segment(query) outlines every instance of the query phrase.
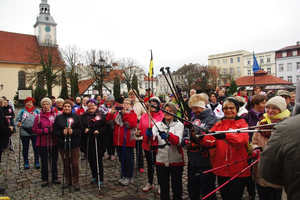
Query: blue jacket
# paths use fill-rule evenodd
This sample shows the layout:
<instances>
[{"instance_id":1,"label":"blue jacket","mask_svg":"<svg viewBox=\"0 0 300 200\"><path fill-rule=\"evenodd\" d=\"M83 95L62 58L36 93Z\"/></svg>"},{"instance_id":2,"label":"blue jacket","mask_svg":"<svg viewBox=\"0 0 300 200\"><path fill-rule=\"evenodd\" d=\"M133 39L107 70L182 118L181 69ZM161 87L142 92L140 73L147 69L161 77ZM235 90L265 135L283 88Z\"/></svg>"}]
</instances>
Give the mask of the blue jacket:
<instances>
[{"instance_id":1,"label":"blue jacket","mask_svg":"<svg viewBox=\"0 0 300 200\"><path fill-rule=\"evenodd\" d=\"M38 109L34 109L32 112L28 112L24 107L19 113L16 118L16 123L20 122L22 123L21 130L21 136L30 136L35 135L37 134L33 133L32 129L34 121L36 115L40 113L40 112Z\"/></svg>"}]
</instances>

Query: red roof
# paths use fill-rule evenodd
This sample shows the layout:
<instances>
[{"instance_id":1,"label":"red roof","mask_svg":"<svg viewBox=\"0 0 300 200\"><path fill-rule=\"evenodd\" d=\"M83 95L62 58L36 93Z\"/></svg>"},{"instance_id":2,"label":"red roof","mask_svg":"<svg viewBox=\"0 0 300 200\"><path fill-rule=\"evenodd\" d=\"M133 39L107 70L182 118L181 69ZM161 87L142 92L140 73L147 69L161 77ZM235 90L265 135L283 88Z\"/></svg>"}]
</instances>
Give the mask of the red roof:
<instances>
[{"instance_id":1,"label":"red roof","mask_svg":"<svg viewBox=\"0 0 300 200\"><path fill-rule=\"evenodd\" d=\"M149 77L145 75L144 76L144 81L148 81L149 79ZM157 78L155 77L153 77L153 81L157 81ZM152 81L152 77L150 77L150 81Z\"/></svg>"},{"instance_id":2,"label":"red roof","mask_svg":"<svg viewBox=\"0 0 300 200\"><path fill-rule=\"evenodd\" d=\"M276 51L282 51L294 49L300 49L300 44L297 43L296 45L289 46L282 48Z\"/></svg>"},{"instance_id":3,"label":"red roof","mask_svg":"<svg viewBox=\"0 0 300 200\"><path fill-rule=\"evenodd\" d=\"M95 80L96 79L89 79L85 80L79 81L78 85L79 89L79 94L80 94L82 95L90 86Z\"/></svg>"},{"instance_id":4,"label":"red roof","mask_svg":"<svg viewBox=\"0 0 300 200\"><path fill-rule=\"evenodd\" d=\"M105 82L109 81L113 81L115 77L119 77L120 80L124 80L124 75L123 77L124 70L111 70L108 75L105 76L103 80Z\"/></svg>"},{"instance_id":5,"label":"red roof","mask_svg":"<svg viewBox=\"0 0 300 200\"><path fill-rule=\"evenodd\" d=\"M292 85L293 83L287 81L282 79L275 76L273 76L262 70L260 70L256 73L255 74L255 85L261 85L259 86L270 85ZM239 86L253 86L254 84L254 77L252 76L245 76L235 80L238 87ZM230 83L226 83L228 84L223 85L223 87L229 87L230 85Z\"/></svg>"},{"instance_id":6,"label":"red roof","mask_svg":"<svg viewBox=\"0 0 300 200\"><path fill-rule=\"evenodd\" d=\"M39 44L36 36L9 32L1 31L0 32L0 62L21 63L39 64L40 62L39 58L37 56L39 55L33 55L35 51L36 52L47 52L47 49L48 50L46 46L39 46ZM51 50L52 55L57 56L56 63L59 64L63 65L64 64L60 57L59 51L57 46L53 47L48 48Z\"/></svg>"}]
</instances>

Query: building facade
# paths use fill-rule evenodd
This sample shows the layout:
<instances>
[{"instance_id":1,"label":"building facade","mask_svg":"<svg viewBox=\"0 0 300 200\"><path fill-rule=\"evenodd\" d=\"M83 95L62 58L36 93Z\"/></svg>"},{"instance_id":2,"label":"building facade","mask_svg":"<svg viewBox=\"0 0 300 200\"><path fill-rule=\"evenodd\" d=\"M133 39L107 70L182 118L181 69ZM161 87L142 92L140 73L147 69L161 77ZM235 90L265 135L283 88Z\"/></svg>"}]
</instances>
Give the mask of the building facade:
<instances>
[{"instance_id":1,"label":"building facade","mask_svg":"<svg viewBox=\"0 0 300 200\"><path fill-rule=\"evenodd\" d=\"M269 52L255 53L255 56L261 70L265 71L269 74L275 76L276 76L276 68L275 55L275 51L267 51ZM247 54L249 55L244 55L243 60L244 65L243 68L244 68L243 72L243 76L249 76L253 75L253 54Z\"/></svg>"},{"instance_id":2,"label":"building facade","mask_svg":"<svg viewBox=\"0 0 300 200\"><path fill-rule=\"evenodd\" d=\"M243 76L244 72L243 73L244 63L244 56L252 54L253 53L244 50L240 50L238 51L234 51L211 55L208 56L208 65L211 66L215 66L218 68L220 76L220 81L219 81L221 85L228 83L231 79L235 79Z\"/></svg>"},{"instance_id":3,"label":"building facade","mask_svg":"<svg viewBox=\"0 0 300 200\"><path fill-rule=\"evenodd\" d=\"M295 44L297 45L289 46L285 47L276 51L275 60L276 58L276 65L277 77L293 83L295 86L300 79L300 43L299 41Z\"/></svg>"}]
</instances>

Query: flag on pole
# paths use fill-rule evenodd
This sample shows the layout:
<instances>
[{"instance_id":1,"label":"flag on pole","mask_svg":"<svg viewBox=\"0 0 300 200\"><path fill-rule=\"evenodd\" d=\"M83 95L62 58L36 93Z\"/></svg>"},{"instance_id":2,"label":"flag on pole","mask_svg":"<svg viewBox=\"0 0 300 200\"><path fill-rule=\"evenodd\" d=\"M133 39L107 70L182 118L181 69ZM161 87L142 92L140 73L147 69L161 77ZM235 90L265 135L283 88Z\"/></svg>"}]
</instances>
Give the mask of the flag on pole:
<instances>
[{"instance_id":1,"label":"flag on pole","mask_svg":"<svg viewBox=\"0 0 300 200\"><path fill-rule=\"evenodd\" d=\"M152 49L151 51L151 57L149 69L149 78L151 78L152 77L154 73L153 66L153 60Z\"/></svg>"},{"instance_id":2,"label":"flag on pole","mask_svg":"<svg viewBox=\"0 0 300 200\"><path fill-rule=\"evenodd\" d=\"M259 69L260 71L260 68L257 61L255 56L253 51L253 72L256 73Z\"/></svg>"}]
</instances>

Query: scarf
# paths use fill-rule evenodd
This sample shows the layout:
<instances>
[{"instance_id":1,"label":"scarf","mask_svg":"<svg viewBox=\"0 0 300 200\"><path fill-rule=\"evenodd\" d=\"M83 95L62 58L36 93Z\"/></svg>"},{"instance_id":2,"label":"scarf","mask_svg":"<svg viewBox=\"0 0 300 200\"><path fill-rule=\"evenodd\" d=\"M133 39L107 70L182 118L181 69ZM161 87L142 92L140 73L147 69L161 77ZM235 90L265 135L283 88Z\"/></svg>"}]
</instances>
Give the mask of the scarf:
<instances>
[{"instance_id":1,"label":"scarf","mask_svg":"<svg viewBox=\"0 0 300 200\"><path fill-rule=\"evenodd\" d=\"M281 119L286 118L290 116L290 112L287 108L286 110L282 112L271 118L268 117L267 113L264 113L263 116L265 118L260 121L262 122L267 122L268 124L273 123L271 122L275 119Z\"/></svg>"},{"instance_id":2,"label":"scarf","mask_svg":"<svg viewBox=\"0 0 300 200\"><path fill-rule=\"evenodd\" d=\"M130 130L130 140L131 142L134 138L135 140L135 135L137 128L138 127L132 127L134 128L130 127L130 125L126 122L124 123L122 118L123 116L122 112L120 110L115 119L116 124L118 124L121 128L125 123L125 125L128 131L129 128ZM133 110L132 106L131 109L130 107L127 111L126 109L126 113L130 113L131 110Z\"/></svg>"},{"instance_id":3,"label":"scarf","mask_svg":"<svg viewBox=\"0 0 300 200\"><path fill-rule=\"evenodd\" d=\"M96 112L92 113L88 112L86 112L87 118L87 123L89 126L90 127L96 127L98 123L102 118L101 117L101 113L97 108Z\"/></svg>"},{"instance_id":4,"label":"scarf","mask_svg":"<svg viewBox=\"0 0 300 200\"><path fill-rule=\"evenodd\" d=\"M29 113L33 113L31 112L36 109L34 105L31 109L30 109L26 107L25 108Z\"/></svg>"}]
</instances>

